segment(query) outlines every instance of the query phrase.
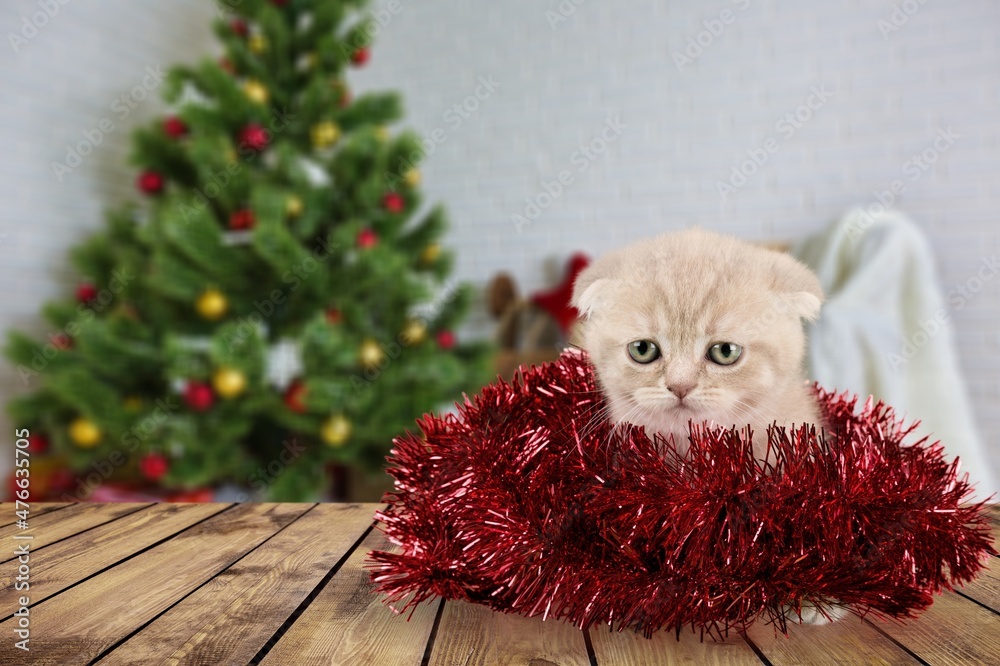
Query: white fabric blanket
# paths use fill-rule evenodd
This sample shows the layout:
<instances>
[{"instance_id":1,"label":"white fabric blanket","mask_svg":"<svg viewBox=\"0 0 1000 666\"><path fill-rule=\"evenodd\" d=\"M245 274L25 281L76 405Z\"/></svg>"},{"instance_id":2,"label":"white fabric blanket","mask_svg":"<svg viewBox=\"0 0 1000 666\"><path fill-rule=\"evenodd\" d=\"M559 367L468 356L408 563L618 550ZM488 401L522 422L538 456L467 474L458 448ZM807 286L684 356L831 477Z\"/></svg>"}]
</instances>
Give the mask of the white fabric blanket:
<instances>
[{"instance_id":1,"label":"white fabric blanket","mask_svg":"<svg viewBox=\"0 0 1000 666\"><path fill-rule=\"evenodd\" d=\"M809 375L827 389L846 390L883 400L909 421L921 420L920 434L942 442L949 461L957 455L961 460L960 475L967 471L979 500L999 491L991 466L992 457L979 436L954 345L951 319L959 297L950 295L947 304L940 287L930 244L915 223L900 213L891 211L875 216L856 208L823 231L792 248L790 252L817 272L827 298L818 321L810 327L808 357Z\"/></svg>"}]
</instances>

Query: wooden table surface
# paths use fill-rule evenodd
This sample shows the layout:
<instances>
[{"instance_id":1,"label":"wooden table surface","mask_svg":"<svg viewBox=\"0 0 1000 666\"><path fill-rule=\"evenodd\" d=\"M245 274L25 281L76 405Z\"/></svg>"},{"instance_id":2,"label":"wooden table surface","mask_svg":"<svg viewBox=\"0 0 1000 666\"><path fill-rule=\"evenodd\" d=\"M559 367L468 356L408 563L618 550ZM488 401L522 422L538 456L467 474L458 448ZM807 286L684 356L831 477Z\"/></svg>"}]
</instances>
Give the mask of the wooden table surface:
<instances>
[{"instance_id":1,"label":"wooden table surface","mask_svg":"<svg viewBox=\"0 0 1000 666\"><path fill-rule=\"evenodd\" d=\"M584 633L565 623L500 614L466 603L436 601L421 605L409 622L391 612L371 590L363 564L367 551L391 547L372 523L377 504L39 504L31 507L28 530L17 528L13 504L6 503L0 526L3 534L1 664L261 664L288 666L320 664L401 665L506 664L551 665L768 664L1000 664L1000 563L991 557L990 569L961 591L943 594L921 618L905 625L851 617L829 626L793 626L787 639L761 623L723 643L700 642L695 634L658 635L650 641L631 632L611 633L605 626ZM15 647L21 595L29 596L29 652ZM18 545L29 543L28 591L14 592L20 562L12 553ZM994 506L995 533L1000 517Z\"/></svg>"}]
</instances>

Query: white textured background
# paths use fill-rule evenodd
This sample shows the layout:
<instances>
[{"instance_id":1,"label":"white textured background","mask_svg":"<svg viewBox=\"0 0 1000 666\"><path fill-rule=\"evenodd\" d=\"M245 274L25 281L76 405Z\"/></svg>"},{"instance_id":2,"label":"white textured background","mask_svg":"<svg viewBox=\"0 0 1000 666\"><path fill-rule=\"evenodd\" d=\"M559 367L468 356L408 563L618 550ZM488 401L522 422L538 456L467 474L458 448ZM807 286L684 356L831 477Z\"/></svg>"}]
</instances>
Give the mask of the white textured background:
<instances>
[{"instance_id":1,"label":"white textured background","mask_svg":"<svg viewBox=\"0 0 1000 666\"><path fill-rule=\"evenodd\" d=\"M440 139L423 169L427 198L446 203L454 223L447 243L458 251L457 276L482 286L498 270L513 271L526 291L546 286L551 270L577 249L593 254L650 234L695 223L752 239L793 240L814 232L855 204L867 205L896 178L907 184L896 205L918 222L934 242L945 291L974 275L984 257L997 254L1000 191L1000 4L990 0L909 0L905 24L883 36L878 21L890 21L894 2L850 0L805 3L715 0L706 2L509 0L498 2L398 0L365 69L351 74L358 89L397 89L404 95L408 127ZM78 278L65 269L66 251L102 224L102 210L133 193L127 131L163 112L158 100L143 102L123 120L110 108L115 99L142 82L146 66L193 60L215 48L208 25L212 4L190 0L70 0L15 54L8 34L21 32L23 18L40 10L37 1L7 0L0 6L0 91L0 200L4 204L0 244L0 328L41 329L39 303L70 290ZM996 461L1000 422L1000 280L992 280L952 319L981 428ZM58 183L49 165L106 117L116 128L83 164ZM716 184L771 136L780 148L726 203L721 202ZM574 181L520 234L510 219L565 169ZM913 182L903 169L912 155L932 146L937 130L950 127L960 138ZM725 9L735 18L681 72L673 58ZM775 125L805 101L815 85L833 94L791 137ZM610 117L628 126L595 161L574 159L574 152L600 134ZM480 76L501 84L462 120L448 110L475 93ZM9 367L0 374L0 398L22 386ZM545 12L561 6L575 11L555 26ZM468 330L486 333L490 324L480 310ZM0 420L0 433L13 426Z\"/></svg>"}]
</instances>

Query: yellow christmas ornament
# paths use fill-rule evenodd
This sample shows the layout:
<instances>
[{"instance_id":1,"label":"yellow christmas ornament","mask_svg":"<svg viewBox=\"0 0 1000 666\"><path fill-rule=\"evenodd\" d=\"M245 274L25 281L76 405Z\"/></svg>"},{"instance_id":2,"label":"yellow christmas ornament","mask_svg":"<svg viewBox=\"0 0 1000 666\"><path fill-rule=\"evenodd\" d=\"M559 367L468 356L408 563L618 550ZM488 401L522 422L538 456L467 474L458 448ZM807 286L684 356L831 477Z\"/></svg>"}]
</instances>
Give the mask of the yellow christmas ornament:
<instances>
[{"instance_id":1,"label":"yellow christmas ornament","mask_svg":"<svg viewBox=\"0 0 1000 666\"><path fill-rule=\"evenodd\" d=\"M362 366L366 369L372 369L378 367L384 359L384 352L375 340L369 338L363 341L359 349L359 360Z\"/></svg>"},{"instance_id":2,"label":"yellow christmas ornament","mask_svg":"<svg viewBox=\"0 0 1000 666\"><path fill-rule=\"evenodd\" d=\"M248 46L251 52L258 55L264 53L267 49L268 46L266 38L261 34L255 34L249 38Z\"/></svg>"},{"instance_id":3,"label":"yellow christmas ornament","mask_svg":"<svg viewBox=\"0 0 1000 666\"><path fill-rule=\"evenodd\" d=\"M99 428L91 421L84 417L80 417L71 423L69 429L69 435L74 444L81 448L92 448L100 441L102 434Z\"/></svg>"},{"instance_id":4,"label":"yellow christmas ornament","mask_svg":"<svg viewBox=\"0 0 1000 666\"><path fill-rule=\"evenodd\" d=\"M212 321L220 319L228 309L228 303L224 295L216 289L210 288L201 294L196 303L196 309L199 315L203 318Z\"/></svg>"},{"instance_id":5,"label":"yellow christmas ornament","mask_svg":"<svg viewBox=\"0 0 1000 666\"><path fill-rule=\"evenodd\" d=\"M244 84L243 89L245 95L253 102L263 105L267 103L269 99L269 93L266 87L258 81L253 79L250 79Z\"/></svg>"},{"instance_id":6,"label":"yellow christmas ornament","mask_svg":"<svg viewBox=\"0 0 1000 666\"><path fill-rule=\"evenodd\" d=\"M351 423L343 414L334 414L323 423L320 434L323 440L329 445L334 447L338 447L344 444L350 436L352 428Z\"/></svg>"},{"instance_id":7,"label":"yellow christmas ornament","mask_svg":"<svg viewBox=\"0 0 1000 666\"><path fill-rule=\"evenodd\" d=\"M435 243L433 243L426 246L421 253L420 259L423 264L433 264L440 257L441 249L439 245Z\"/></svg>"},{"instance_id":8,"label":"yellow christmas ornament","mask_svg":"<svg viewBox=\"0 0 1000 666\"><path fill-rule=\"evenodd\" d=\"M324 121L314 125L311 129L311 139L315 148L320 149L328 147L336 143L340 136L340 130L338 126L331 121Z\"/></svg>"},{"instance_id":9,"label":"yellow christmas ornament","mask_svg":"<svg viewBox=\"0 0 1000 666\"><path fill-rule=\"evenodd\" d=\"M417 169L410 169L404 174L403 178L405 183L410 187L415 187L420 184L422 177L421 172Z\"/></svg>"},{"instance_id":10,"label":"yellow christmas ornament","mask_svg":"<svg viewBox=\"0 0 1000 666\"><path fill-rule=\"evenodd\" d=\"M407 323L402 332L402 340L404 344L409 345L419 344L426 339L427 331L426 325L421 320L415 319Z\"/></svg>"},{"instance_id":11,"label":"yellow christmas ornament","mask_svg":"<svg viewBox=\"0 0 1000 666\"><path fill-rule=\"evenodd\" d=\"M218 395L223 398L228 399L234 398L240 394L245 390L247 383L246 376L238 370L230 368L221 368L215 372L212 378L212 383Z\"/></svg>"},{"instance_id":12,"label":"yellow christmas ornament","mask_svg":"<svg viewBox=\"0 0 1000 666\"><path fill-rule=\"evenodd\" d=\"M302 200L298 196L292 195L286 200L286 213L288 217L295 218L302 214L304 206Z\"/></svg>"}]
</instances>

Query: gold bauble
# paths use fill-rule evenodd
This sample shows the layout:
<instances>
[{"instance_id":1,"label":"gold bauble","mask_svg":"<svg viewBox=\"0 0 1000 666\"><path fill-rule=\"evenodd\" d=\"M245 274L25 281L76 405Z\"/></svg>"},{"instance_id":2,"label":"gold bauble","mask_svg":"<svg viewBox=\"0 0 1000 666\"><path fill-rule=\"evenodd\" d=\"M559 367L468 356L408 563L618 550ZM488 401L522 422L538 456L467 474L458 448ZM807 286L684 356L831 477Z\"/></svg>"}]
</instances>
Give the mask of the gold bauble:
<instances>
[{"instance_id":1,"label":"gold bauble","mask_svg":"<svg viewBox=\"0 0 1000 666\"><path fill-rule=\"evenodd\" d=\"M267 103L269 99L269 93L266 87L258 81L253 79L250 79L244 84L243 89L245 95L253 102L263 105Z\"/></svg>"},{"instance_id":2,"label":"gold bauble","mask_svg":"<svg viewBox=\"0 0 1000 666\"><path fill-rule=\"evenodd\" d=\"M196 303L196 309L200 316L208 320L216 320L222 317L228 309L228 303L225 297L220 291L210 288L201 294Z\"/></svg>"},{"instance_id":3,"label":"gold bauble","mask_svg":"<svg viewBox=\"0 0 1000 666\"><path fill-rule=\"evenodd\" d=\"M218 395L223 398L228 399L236 397L245 390L247 383L246 376L238 370L231 368L221 368L214 373L212 379L212 383L215 390Z\"/></svg>"},{"instance_id":4,"label":"gold bauble","mask_svg":"<svg viewBox=\"0 0 1000 666\"><path fill-rule=\"evenodd\" d=\"M350 436L352 428L351 422L342 414L335 414L323 422L320 433L322 438L329 446L338 447L344 444Z\"/></svg>"},{"instance_id":5,"label":"gold bauble","mask_svg":"<svg viewBox=\"0 0 1000 666\"><path fill-rule=\"evenodd\" d=\"M427 328L424 322L418 319L415 319L408 322L404 328L401 335L403 343L407 345L414 345L423 342L426 338L427 332Z\"/></svg>"},{"instance_id":6,"label":"gold bauble","mask_svg":"<svg viewBox=\"0 0 1000 666\"><path fill-rule=\"evenodd\" d=\"M323 121L311 127L311 139L314 146L319 149L328 147L336 143L340 136L340 130L338 126L331 121Z\"/></svg>"},{"instance_id":7,"label":"gold bauble","mask_svg":"<svg viewBox=\"0 0 1000 666\"><path fill-rule=\"evenodd\" d=\"M365 339L362 343L359 349L359 360L362 366L366 369L372 369L378 367L384 359L384 353L382 349L376 341L372 339Z\"/></svg>"},{"instance_id":8,"label":"gold bauble","mask_svg":"<svg viewBox=\"0 0 1000 666\"><path fill-rule=\"evenodd\" d=\"M420 257L422 264L432 264L437 261L441 253L441 249L439 245L435 243L431 243L425 247L421 253Z\"/></svg>"},{"instance_id":9,"label":"gold bauble","mask_svg":"<svg viewBox=\"0 0 1000 666\"><path fill-rule=\"evenodd\" d=\"M422 177L421 172L417 169L409 169L403 176L404 182L410 187L415 187L420 184Z\"/></svg>"},{"instance_id":10,"label":"gold bauble","mask_svg":"<svg viewBox=\"0 0 1000 666\"><path fill-rule=\"evenodd\" d=\"M292 195L287 199L285 211L288 217L296 218L302 214L304 206L302 200L298 196Z\"/></svg>"},{"instance_id":11,"label":"gold bauble","mask_svg":"<svg viewBox=\"0 0 1000 666\"><path fill-rule=\"evenodd\" d=\"M256 34L251 36L248 42L248 46L251 52L259 55L266 51L268 45L265 36L261 34Z\"/></svg>"},{"instance_id":12,"label":"gold bauble","mask_svg":"<svg viewBox=\"0 0 1000 666\"><path fill-rule=\"evenodd\" d=\"M69 435L74 444L81 448L92 448L100 441L102 434L99 428L91 421L84 417L80 417L72 422L69 427Z\"/></svg>"}]
</instances>

